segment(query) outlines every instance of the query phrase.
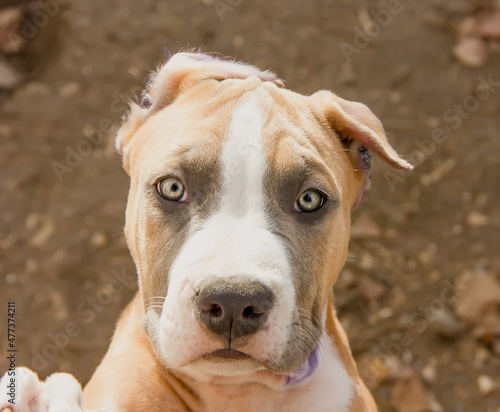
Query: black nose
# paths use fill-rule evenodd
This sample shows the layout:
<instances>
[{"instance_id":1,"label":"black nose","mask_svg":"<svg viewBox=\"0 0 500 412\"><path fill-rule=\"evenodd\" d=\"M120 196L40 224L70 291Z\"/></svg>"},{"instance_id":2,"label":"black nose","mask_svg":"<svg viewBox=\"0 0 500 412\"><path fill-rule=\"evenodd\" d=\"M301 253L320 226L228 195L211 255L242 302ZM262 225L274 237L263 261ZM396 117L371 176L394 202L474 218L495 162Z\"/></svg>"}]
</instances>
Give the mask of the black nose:
<instances>
[{"instance_id":1,"label":"black nose","mask_svg":"<svg viewBox=\"0 0 500 412\"><path fill-rule=\"evenodd\" d=\"M241 277L218 278L205 284L200 288L195 301L196 305L196 314L201 323L205 325L209 330L224 337L230 344L233 339L253 334L263 327L274 302L274 295L270 289L259 281L249 280Z\"/></svg>"}]
</instances>

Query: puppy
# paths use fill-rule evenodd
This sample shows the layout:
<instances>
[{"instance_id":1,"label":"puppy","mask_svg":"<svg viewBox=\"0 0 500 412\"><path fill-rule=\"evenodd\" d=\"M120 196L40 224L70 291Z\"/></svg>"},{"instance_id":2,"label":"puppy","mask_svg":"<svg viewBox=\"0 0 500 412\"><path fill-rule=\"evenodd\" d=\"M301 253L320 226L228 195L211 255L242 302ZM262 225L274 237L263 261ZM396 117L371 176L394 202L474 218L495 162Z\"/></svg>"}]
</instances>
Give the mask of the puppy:
<instances>
[{"instance_id":1,"label":"puppy","mask_svg":"<svg viewBox=\"0 0 500 412\"><path fill-rule=\"evenodd\" d=\"M79 386L70 375L58 374L41 383L29 370L18 371L26 378L18 380L20 403L30 398L34 407L14 407L15 412L55 410L134 411L280 411L349 412L376 411L374 400L359 376L344 331L335 314L331 289L347 257L351 214L369 188L371 153L398 169L412 169L389 144L379 119L363 104L345 100L326 90L307 97L287 90L274 74L245 64L215 58L201 53L178 53L153 75L140 104L133 104L115 141L131 182L126 214L125 235L139 275L139 292L120 319L108 352L83 392L83 406Z\"/></svg>"}]
</instances>

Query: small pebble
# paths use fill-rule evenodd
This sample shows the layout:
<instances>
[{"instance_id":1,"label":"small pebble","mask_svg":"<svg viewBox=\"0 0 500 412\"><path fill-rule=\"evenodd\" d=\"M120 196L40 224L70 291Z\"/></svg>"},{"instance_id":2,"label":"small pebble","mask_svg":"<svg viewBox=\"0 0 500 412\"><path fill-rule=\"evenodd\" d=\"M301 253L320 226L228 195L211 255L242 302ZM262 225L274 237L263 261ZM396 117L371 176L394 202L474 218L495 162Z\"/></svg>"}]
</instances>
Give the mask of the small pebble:
<instances>
[{"instance_id":1,"label":"small pebble","mask_svg":"<svg viewBox=\"0 0 500 412\"><path fill-rule=\"evenodd\" d=\"M465 37L460 39L456 46L452 49L454 57L463 65L469 67L478 67L482 66L486 62L487 56L487 48L485 43L482 39L473 37Z\"/></svg>"},{"instance_id":2,"label":"small pebble","mask_svg":"<svg viewBox=\"0 0 500 412\"><path fill-rule=\"evenodd\" d=\"M59 97L63 100L68 100L75 96L81 91L82 87L80 83L74 82L70 82L62 86L59 90Z\"/></svg>"},{"instance_id":3,"label":"small pebble","mask_svg":"<svg viewBox=\"0 0 500 412\"><path fill-rule=\"evenodd\" d=\"M102 248L108 245L108 238L105 233L101 231L97 231L91 236L90 243L93 248Z\"/></svg>"},{"instance_id":4,"label":"small pebble","mask_svg":"<svg viewBox=\"0 0 500 412\"><path fill-rule=\"evenodd\" d=\"M497 386L491 377L488 376L483 374L484 375L480 375L477 379L477 385L480 392L484 395L486 395L492 392Z\"/></svg>"},{"instance_id":5,"label":"small pebble","mask_svg":"<svg viewBox=\"0 0 500 412\"><path fill-rule=\"evenodd\" d=\"M18 278L16 274L12 273L8 273L10 274L7 274L5 279L7 284L11 285L15 283L16 283Z\"/></svg>"},{"instance_id":6,"label":"small pebble","mask_svg":"<svg viewBox=\"0 0 500 412\"><path fill-rule=\"evenodd\" d=\"M487 226L490 222L488 216L476 211L471 211L467 216L467 224L472 227L480 227Z\"/></svg>"}]
</instances>

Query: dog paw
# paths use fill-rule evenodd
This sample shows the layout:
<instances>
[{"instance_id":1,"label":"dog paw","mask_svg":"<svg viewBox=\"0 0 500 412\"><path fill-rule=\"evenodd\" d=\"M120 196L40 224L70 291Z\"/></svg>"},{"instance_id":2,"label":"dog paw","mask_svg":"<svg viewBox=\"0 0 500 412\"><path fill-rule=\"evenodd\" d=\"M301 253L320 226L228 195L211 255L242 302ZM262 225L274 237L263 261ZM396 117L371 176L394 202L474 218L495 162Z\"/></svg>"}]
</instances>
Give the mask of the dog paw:
<instances>
[{"instance_id":1,"label":"dog paw","mask_svg":"<svg viewBox=\"0 0 500 412\"><path fill-rule=\"evenodd\" d=\"M24 367L21 367L11 371L6 372L0 381L0 412L91 412L85 410L82 404L82 389L80 384L72 375L65 373L56 373L48 377L44 382L40 381L36 373Z\"/></svg>"}]
</instances>

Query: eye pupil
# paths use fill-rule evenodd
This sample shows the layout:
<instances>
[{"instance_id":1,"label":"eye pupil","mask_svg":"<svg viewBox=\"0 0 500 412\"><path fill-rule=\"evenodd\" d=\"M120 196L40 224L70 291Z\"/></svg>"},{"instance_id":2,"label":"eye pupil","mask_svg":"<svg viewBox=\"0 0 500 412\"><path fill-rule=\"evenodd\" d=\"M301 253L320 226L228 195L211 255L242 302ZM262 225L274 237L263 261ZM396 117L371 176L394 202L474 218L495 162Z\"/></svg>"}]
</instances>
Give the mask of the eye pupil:
<instances>
[{"instance_id":1,"label":"eye pupil","mask_svg":"<svg viewBox=\"0 0 500 412\"><path fill-rule=\"evenodd\" d=\"M310 189L301 194L296 203L296 211L303 212L313 212L319 210L322 206L324 202L324 197L318 190Z\"/></svg>"},{"instance_id":2,"label":"eye pupil","mask_svg":"<svg viewBox=\"0 0 500 412\"><path fill-rule=\"evenodd\" d=\"M160 181L157 185L157 190L160 196L165 199L171 201L181 201L185 193L185 189L183 184L175 178L167 178Z\"/></svg>"}]
</instances>

